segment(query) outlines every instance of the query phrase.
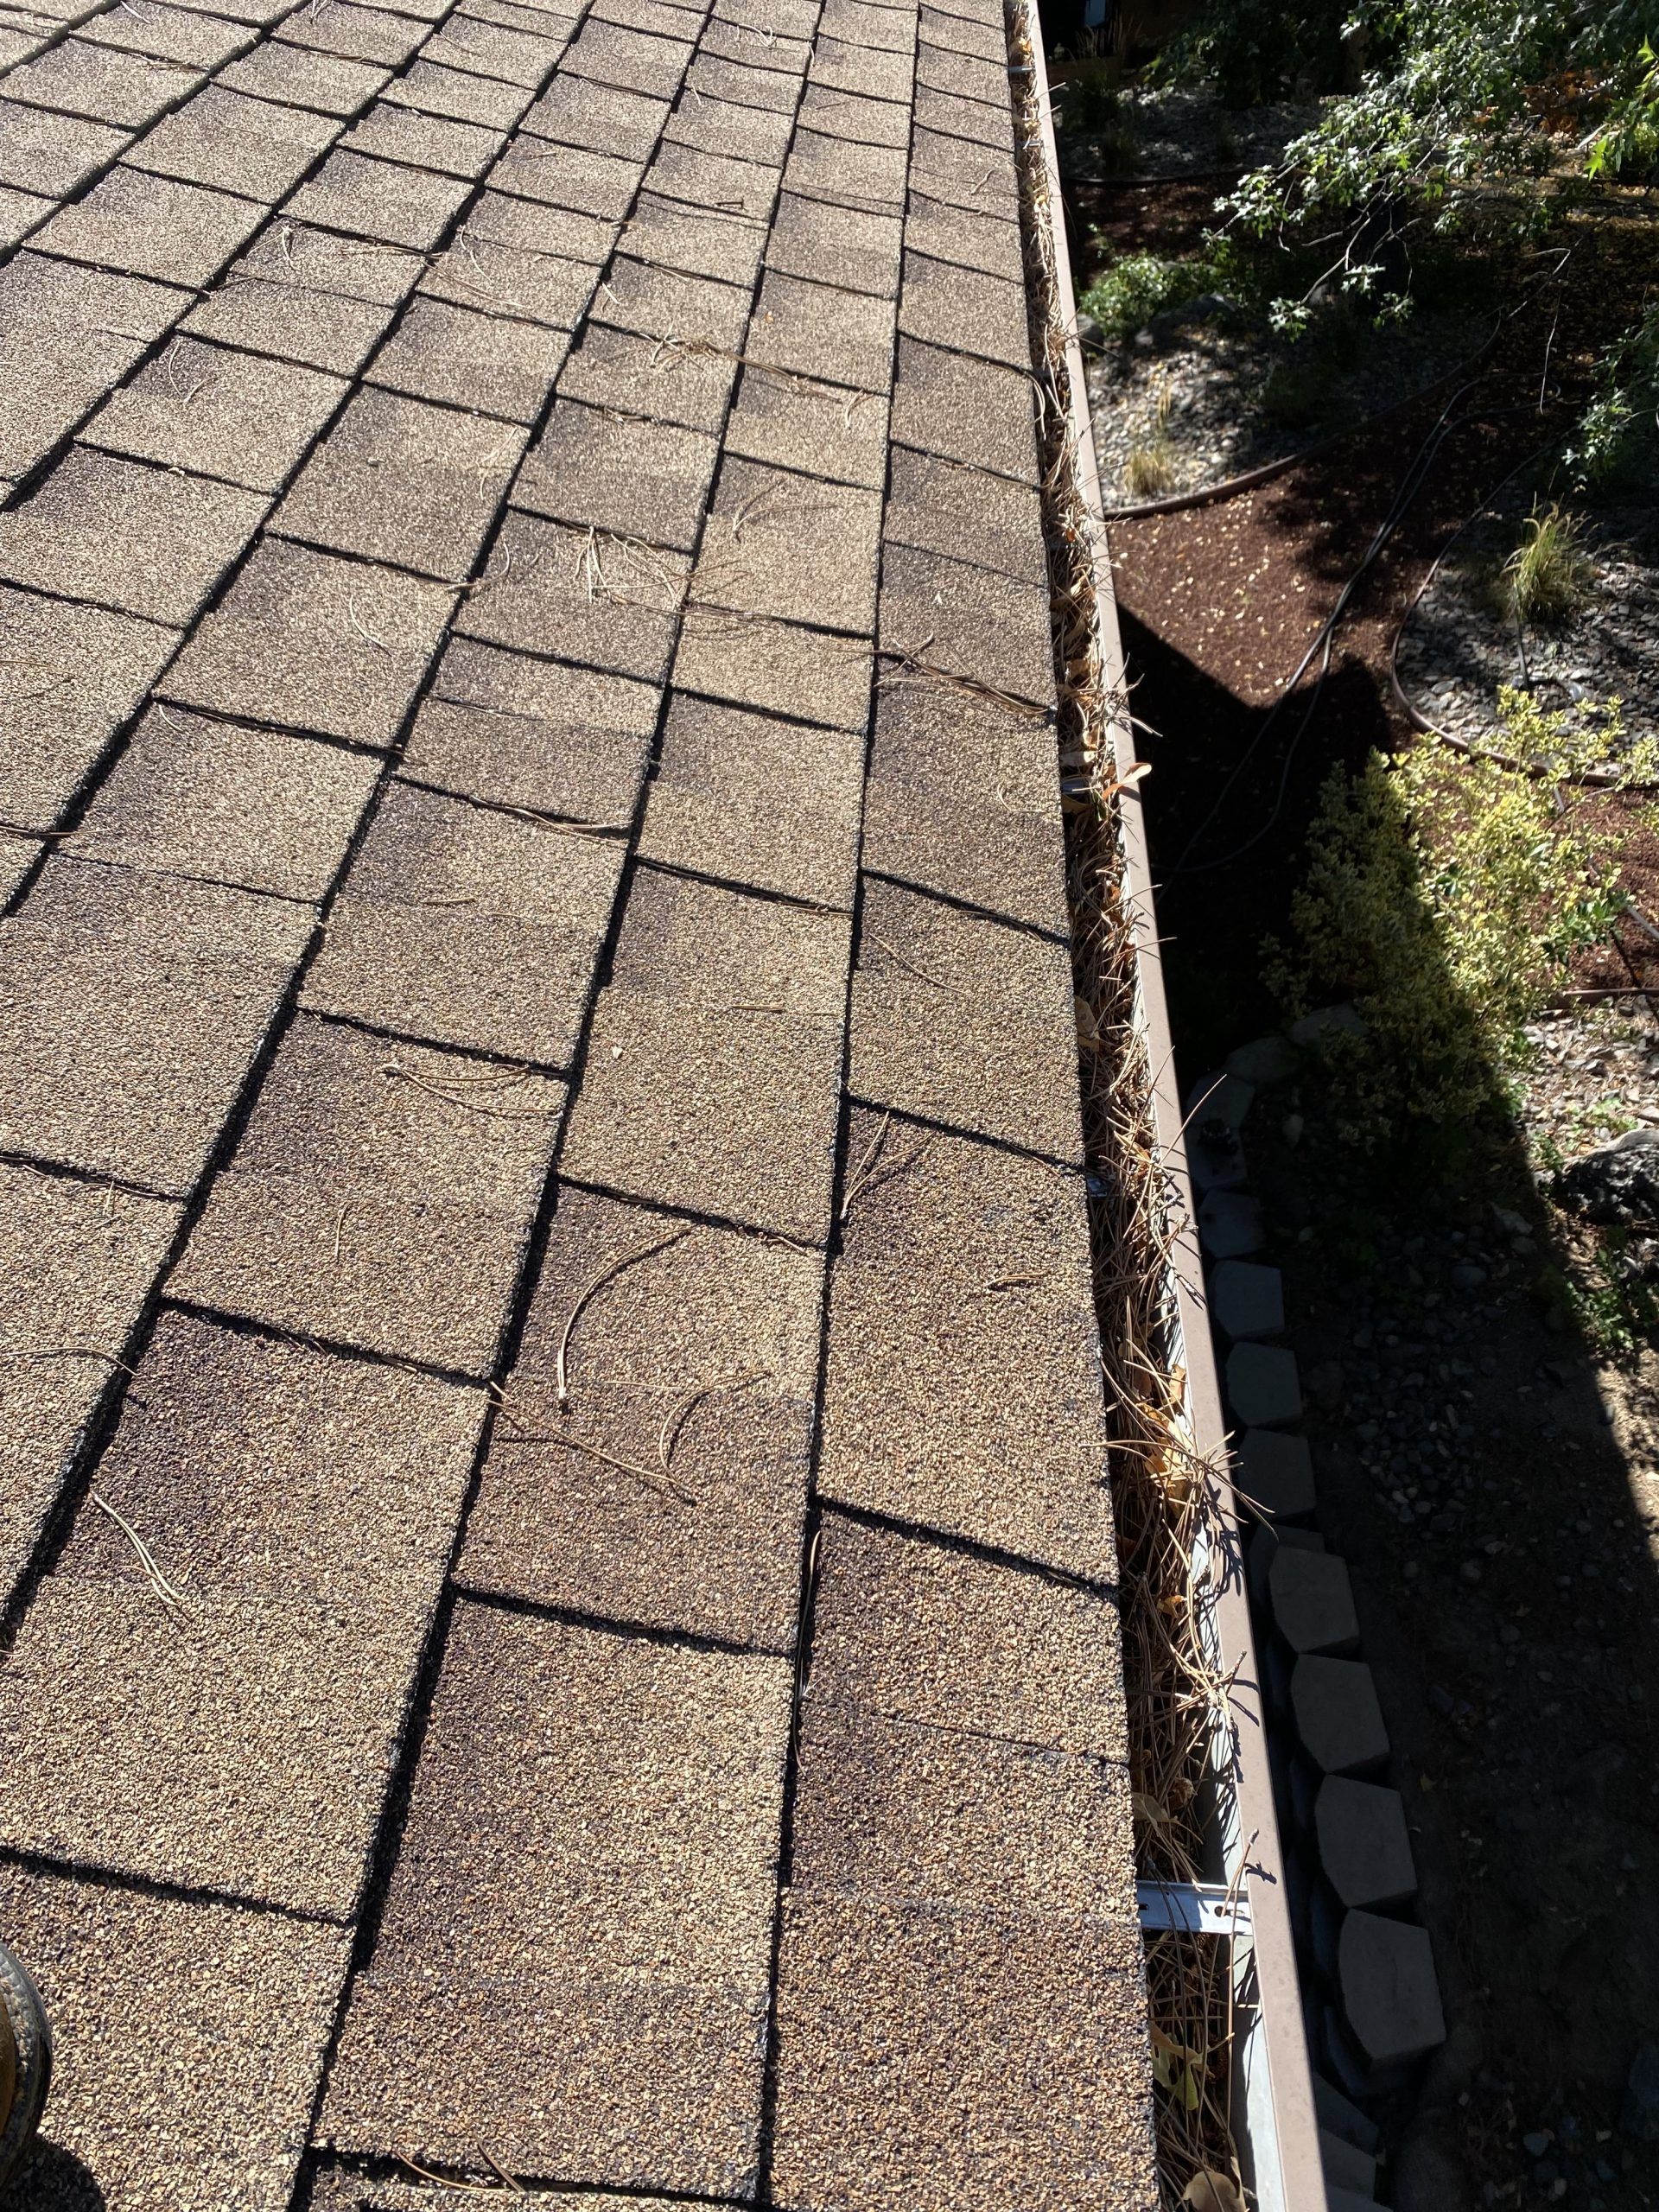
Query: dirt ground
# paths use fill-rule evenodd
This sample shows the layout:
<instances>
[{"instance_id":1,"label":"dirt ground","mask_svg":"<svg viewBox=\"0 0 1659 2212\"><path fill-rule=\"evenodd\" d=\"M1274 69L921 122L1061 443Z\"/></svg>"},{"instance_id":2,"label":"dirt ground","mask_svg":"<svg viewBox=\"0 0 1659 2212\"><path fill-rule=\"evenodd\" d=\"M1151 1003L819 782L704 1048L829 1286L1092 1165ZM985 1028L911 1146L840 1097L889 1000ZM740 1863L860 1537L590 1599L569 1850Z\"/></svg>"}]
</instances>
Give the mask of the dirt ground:
<instances>
[{"instance_id":1,"label":"dirt ground","mask_svg":"<svg viewBox=\"0 0 1659 2212\"><path fill-rule=\"evenodd\" d=\"M1408 1805L1451 2033L1395 2144L1394 2200L1421 2212L1545 2202L1615 2212L1659 2203L1654 2151L1618 2132L1619 2100L1636 2048L1659 2028L1659 1353L1608 1362L1558 1289L1572 1235L1540 1198L1517 1133L1452 1174L1383 1176L1320 1142L1313 1103L1295 1142L1297 1101L1268 1093L1244 1133L1252 1185L1266 1200L1310 1410L1324 1535L1346 1557ZM1290 676L1439 416L1442 397L1238 500L1113 525L1110 538L1143 755L1179 1049L1189 1078L1281 1018L1261 980L1261 939L1283 925L1312 804L1331 765L1408 738L1386 683L1388 645L1426 566L1458 524L1573 404L1573 362L1587 358L1599 312L1593 287L1562 300L1543 412L1537 406L1545 331L1517 326L1441 445L1420 495L1355 603L1313 715L1307 683L1263 739L1262 712ZM1586 964L1581 982L1646 980L1651 946L1637 935ZM1654 841L1644 834L1628 855L1638 896L1654 912Z\"/></svg>"}]
</instances>

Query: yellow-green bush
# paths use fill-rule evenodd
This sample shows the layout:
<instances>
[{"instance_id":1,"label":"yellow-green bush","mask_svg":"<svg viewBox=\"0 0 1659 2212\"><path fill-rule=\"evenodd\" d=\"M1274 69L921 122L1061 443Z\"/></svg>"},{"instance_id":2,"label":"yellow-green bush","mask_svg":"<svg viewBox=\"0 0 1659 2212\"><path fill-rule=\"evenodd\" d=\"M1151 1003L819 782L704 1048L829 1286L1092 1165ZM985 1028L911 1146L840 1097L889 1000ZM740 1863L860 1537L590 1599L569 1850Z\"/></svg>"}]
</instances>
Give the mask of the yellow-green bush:
<instances>
[{"instance_id":1,"label":"yellow-green bush","mask_svg":"<svg viewBox=\"0 0 1659 2212\"><path fill-rule=\"evenodd\" d=\"M1269 977L1293 1012L1339 996L1351 999L1365 1019L1363 1035L1335 1039L1327 1058L1342 1135L1367 1149L1428 1124L1447 1128L1490 1109L1527 1053L1524 1029L1564 980L1573 951L1608 933L1621 908L1615 870L1581 821L1586 791L1570 779L1612 760L1619 785L1651 782L1659 772L1659 746L1624 747L1620 702L1611 700L1580 731L1518 692L1499 695L1503 742L1516 766L1424 741L1393 761L1374 753L1356 776L1337 769L1326 782L1312 829L1306 874L1291 904L1294 945L1273 952Z\"/></svg>"}]
</instances>

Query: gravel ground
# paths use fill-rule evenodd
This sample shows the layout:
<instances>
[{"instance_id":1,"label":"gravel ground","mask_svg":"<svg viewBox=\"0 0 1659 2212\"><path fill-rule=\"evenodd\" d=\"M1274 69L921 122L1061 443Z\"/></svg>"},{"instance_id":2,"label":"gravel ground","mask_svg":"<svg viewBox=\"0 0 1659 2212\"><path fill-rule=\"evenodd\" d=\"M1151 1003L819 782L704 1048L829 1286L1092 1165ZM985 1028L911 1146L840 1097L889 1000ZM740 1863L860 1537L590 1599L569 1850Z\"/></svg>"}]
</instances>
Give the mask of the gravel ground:
<instances>
[{"instance_id":1,"label":"gravel ground","mask_svg":"<svg viewBox=\"0 0 1659 2212\"><path fill-rule=\"evenodd\" d=\"M1616 695L1624 701L1626 728L1631 738L1659 734L1659 507L1584 512L1585 544L1598 572L1594 596L1581 613L1557 630L1529 626L1521 633L1502 605L1497 582L1503 563L1518 542L1535 493L1527 486L1513 488L1459 539L1405 624L1396 663L1402 689L1418 712L1439 731L1472 742L1491 742L1496 734L1495 699L1500 685L1531 686L1545 708L1567 710Z\"/></svg>"},{"instance_id":2,"label":"gravel ground","mask_svg":"<svg viewBox=\"0 0 1659 2212\"><path fill-rule=\"evenodd\" d=\"M1109 502L1126 505L1150 494L1132 489L1127 474L1131 453L1162 444L1171 479L1161 496L1194 491L1296 454L1339 428L1380 412L1433 382L1471 354L1486 337L1490 324L1469 313L1425 313L1399 329L1369 334L1352 367L1331 370L1317 420L1287 425L1263 411L1264 386L1286 354L1265 327L1211 298L1189 309L1161 315L1126 346L1109 345L1090 359L1086 372L1096 446Z\"/></svg>"}]
</instances>

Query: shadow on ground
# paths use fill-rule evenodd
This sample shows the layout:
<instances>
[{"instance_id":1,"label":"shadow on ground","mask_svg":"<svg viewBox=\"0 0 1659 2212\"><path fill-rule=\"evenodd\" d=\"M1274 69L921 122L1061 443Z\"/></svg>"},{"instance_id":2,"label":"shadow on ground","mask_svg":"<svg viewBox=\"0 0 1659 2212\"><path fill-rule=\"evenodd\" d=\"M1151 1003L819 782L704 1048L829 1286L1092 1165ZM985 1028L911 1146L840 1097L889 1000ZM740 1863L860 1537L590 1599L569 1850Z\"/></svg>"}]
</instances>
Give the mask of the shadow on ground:
<instances>
[{"instance_id":1,"label":"shadow on ground","mask_svg":"<svg viewBox=\"0 0 1659 2212\"><path fill-rule=\"evenodd\" d=\"M1301 1367L1319 1491L1317 1528L1351 1566L1364 1656L1375 1671L1393 1749L1389 1777L1404 1797L1450 2030L1446 2045L1408 2090L1383 2101L1395 2164L1393 2199L1417 2212L1565 2201L1588 2212L1631 2212L1652 2203L1651 2154L1624 2089L1637 2048L1656 2033L1659 1925L1646 1904L1659 1887L1659 1360L1650 1350L1611 1366L1564 1291L1561 1218L1540 1197L1514 1124L1498 1106L1425 1135L1402 1125L1370 1154L1338 1136L1344 1084L1315 1071L1260 1095L1243 1135L1251 1186L1267 1205L1270 1260L1284 1269L1288 1335ZM1335 760L1352 767L1391 734L1373 674L1357 661L1339 663L1297 748L1298 704L1255 753L1262 713L1129 614L1123 627L1149 777L1147 793L1181 1073L1188 1081L1281 1018L1262 978L1263 935L1285 933L1318 791ZM1442 964L1426 958L1422 981L1453 1039L1467 1019ZM1211 861L1249 840L1249 849L1227 868L1177 868L1183 855ZM1402 931L1421 933L1421 906L1395 917Z\"/></svg>"}]
</instances>

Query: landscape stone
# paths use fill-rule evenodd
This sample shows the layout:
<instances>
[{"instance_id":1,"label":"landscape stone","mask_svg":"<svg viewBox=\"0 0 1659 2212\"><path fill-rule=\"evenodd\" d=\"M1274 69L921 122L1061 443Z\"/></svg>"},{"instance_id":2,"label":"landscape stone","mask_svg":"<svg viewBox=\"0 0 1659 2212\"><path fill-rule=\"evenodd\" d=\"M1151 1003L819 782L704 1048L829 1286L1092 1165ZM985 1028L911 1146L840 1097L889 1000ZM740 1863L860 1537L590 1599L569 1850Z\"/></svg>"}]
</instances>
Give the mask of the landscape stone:
<instances>
[{"instance_id":1,"label":"landscape stone","mask_svg":"<svg viewBox=\"0 0 1659 2212\"><path fill-rule=\"evenodd\" d=\"M1304 1437L1267 1429L1246 1430L1237 1446L1239 1484L1247 1500L1254 1502L1279 1522L1296 1520L1313 1515L1316 1502L1310 1447Z\"/></svg>"},{"instance_id":2,"label":"landscape stone","mask_svg":"<svg viewBox=\"0 0 1659 2212\"><path fill-rule=\"evenodd\" d=\"M1201 1200L1196 1213L1203 1248L1214 1258L1224 1259L1245 1255L1260 1249L1265 1239L1265 1223L1260 1200L1235 1191L1211 1191Z\"/></svg>"},{"instance_id":3,"label":"landscape stone","mask_svg":"<svg viewBox=\"0 0 1659 2212\"><path fill-rule=\"evenodd\" d=\"M1289 1081L1301 1065L1300 1054L1286 1036L1271 1033L1241 1046L1228 1055L1224 1065L1227 1074L1258 1090Z\"/></svg>"},{"instance_id":4,"label":"landscape stone","mask_svg":"<svg viewBox=\"0 0 1659 2212\"><path fill-rule=\"evenodd\" d=\"M1287 1348L1246 1342L1236 1344L1227 1358L1225 1372L1228 1399L1236 1417L1248 1425L1269 1425L1296 1421L1303 1410L1295 1355Z\"/></svg>"},{"instance_id":5,"label":"landscape stone","mask_svg":"<svg viewBox=\"0 0 1659 2212\"><path fill-rule=\"evenodd\" d=\"M1380 1765L1389 1756L1390 1747L1370 1669L1357 1661L1304 1655L1297 1659L1291 1676L1290 1698L1298 1735L1304 1748L1325 1774L1354 1774Z\"/></svg>"},{"instance_id":6,"label":"landscape stone","mask_svg":"<svg viewBox=\"0 0 1659 2212\"><path fill-rule=\"evenodd\" d=\"M1369 1783L1332 1776L1323 1781L1316 1801L1315 1822L1321 1866L1344 1905L1351 1909L1381 1909L1405 1903L1416 1892L1416 1877L1403 1801L1397 1791Z\"/></svg>"},{"instance_id":7,"label":"landscape stone","mask_svg":"<svg viewBox=\"0 0 1659 2212\"><path fill-rule=\"evenodd\" d=\"M1236 1260L1223 1261L1211 1271L1209 1287L1212 1319L1226 1336L1236 1340L1271 1336L1281 1333L1285 1324L1281 1274L1278 1268Z\"/></svg>"},{"instance_id":8,"label":"landscape stone","mask_svg":"<svg viewBox=\"0 0 1659 2212\"><path fill-rule=\"evenodd\" d=\"M1445 2041L1446 2029L1429 1937L1425 1929L1365 1912L1350 1911L1344 1919L1339 1941L1338 1972L1343 2005L1349 2024L1370 2065L1380 2069L1404 2065L1427 2055Z\"/></svg>"},{"instance_id":9,"label":"landscape stone","mask_svg":"<svg viewBox=\"0 0 1659 2212\"><path fill-rule=\"evenodd\" d=\"M1268 1589L1275 1624L1288 1643L1300 1653L1345 1654L1357 1646L1358 1630L1346 1563L1336 1555L1315 1554L1305 1546L1280 1542L1268 1571Z\"/></svg>"}]
</instances>

